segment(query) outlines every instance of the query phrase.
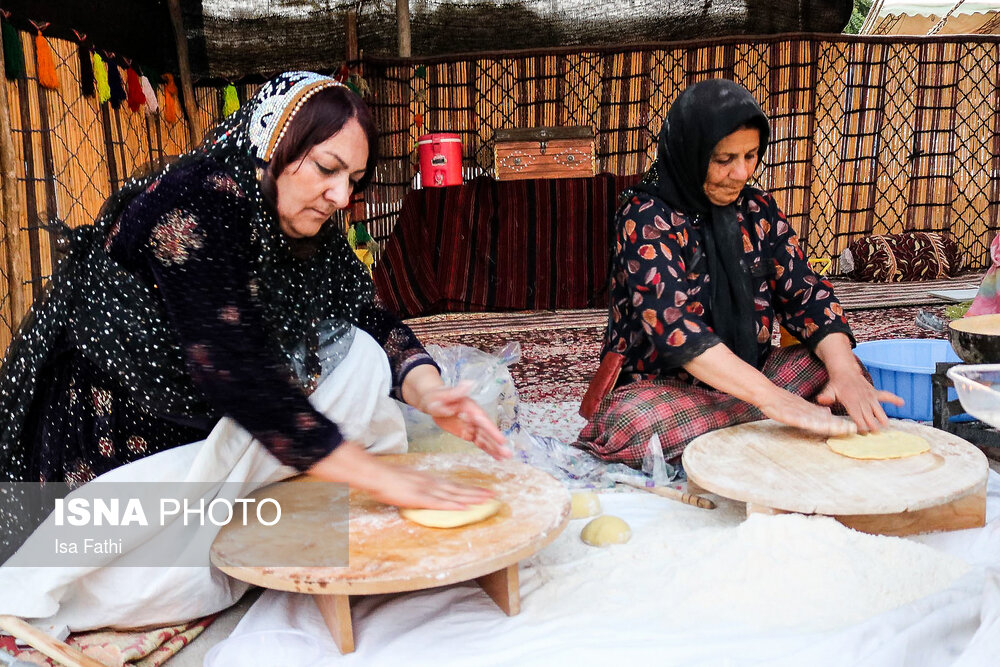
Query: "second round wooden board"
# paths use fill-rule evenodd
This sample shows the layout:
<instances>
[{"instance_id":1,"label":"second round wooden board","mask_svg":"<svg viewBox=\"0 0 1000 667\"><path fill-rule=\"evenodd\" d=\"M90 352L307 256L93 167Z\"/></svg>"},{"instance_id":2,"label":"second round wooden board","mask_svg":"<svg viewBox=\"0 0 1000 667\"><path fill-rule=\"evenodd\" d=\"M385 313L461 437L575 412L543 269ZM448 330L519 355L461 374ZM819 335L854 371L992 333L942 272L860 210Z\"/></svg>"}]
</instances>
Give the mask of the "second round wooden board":
<instances>
[{"instance_id":1,"label":"second round wooden board","mask_svg":"<svg viewBox=\"0 0 1000 667\"><path fill-rule=\"evenodd\" d=\"M569 520L570 494L562 484L549 475L527 465L512 461L499 462L478 451L470 453L423 453L383 456L382 460L425 471L460 482L492 489L503 504L497 514L483 521L458 528L428 528L402 518L396 508L376 501L363 492L355 490L350 492L349 567L253 567L253 549L265 549L276 535L258 526L228 527L221 531L212 547L212 563L232 577L268 588L324 595L361 595L410 591L470 580L514 564L543 548L561 532ZM301 519L284 538L283 548L294 549L298 545L321 546L323 540L344 540L344 532L323 519L323 509L331 502L323 486L302 478L278 483L296 485L300 503L297 513ZM253 495L269 495L275 484Z\"/></svg>"},{"instance_id":2,"label":"second round wooden board","mask_svg":"<svg viewBox=\"0 0 1000 667\"><path fill-rule=\"evenodd\" d=\"M837 454L826 445L826 437L765 420L726 428L700 436L688 445L682 457L683 467L690 480L706 490L728 498L774 509L808 514L841 515L890 514L915 511L948 503L970 494L985 483L988 473L988 463L984 454L971 444L952 434L916 423L892 420L891 428L919 435L930 442L930 452L906 458L879 460L857 460Z\"/></svg>"}]
</instances>

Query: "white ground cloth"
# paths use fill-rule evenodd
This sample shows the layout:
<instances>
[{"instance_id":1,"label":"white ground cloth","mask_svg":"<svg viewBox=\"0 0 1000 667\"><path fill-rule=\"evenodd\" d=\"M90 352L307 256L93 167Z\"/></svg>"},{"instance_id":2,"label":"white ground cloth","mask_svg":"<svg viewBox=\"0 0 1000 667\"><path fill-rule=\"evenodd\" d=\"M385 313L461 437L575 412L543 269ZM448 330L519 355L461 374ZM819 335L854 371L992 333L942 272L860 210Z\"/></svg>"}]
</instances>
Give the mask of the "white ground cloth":
<instances>
[{"instance_id":1,"label":"white ground cloth","mask_svg":"<svg viewBox=\"0 0 1000 667\"><path fill-rule=\"evenodd\" d=\"M136 627L174 623L201 617L232 606L247 589L247 585L229 578L214 568L114 567L125 562L151 562L147 555L158 553L164 544L189 543L199 540L210 544L219 529L212 524L184 526L179 520L165 527L151 525L144 534L137 527L121 555L108 555L104 568L0 567L0 614L11 614L76 631L102 627ZM223 418L205 440L155 454L104 474L93 482L176 482L223 481L235 484L215 488L203 495L206 504L219 497L240 498L267 484L298 473L282 465L232 419ZM370 335L357 329L349 352L309 398L313 405L339 425L346 437L360 442L375 453L401 453L406 451L405 429L401 411L389 395L391 375L385 352ZM28 538L38 544L52 544L52 517ZM204 564L209 566L209 553L204 551ZM7 564L16 562L16 553Z\"/></svg>"},{"instance_id":2,"label":"white ground cloth","mask_svg":"<svg viewBox=\"0 0 1000 667\"><path fill-rule=\"evenodd\" d=\"M994 665L1000 652L1000 475L990 472L987 525L979 529L909 538L906 546L928 545L945 557L956 556L971 566L967 573L942 590L855 623L808 628L760 626L772 600L761 599L756 614L751 604L730 605L720 584L716 621L689 623L676 627L664 623L663 617L680 618L678 593L663 586L670 573L654 576L657 554L651 549L643 566L641 556L615 569L606 562L630 545L601 550L581 546L577 537L584 521L572 521L561 537L521 567L522 612L508 619L474 583L405 594L361 597L352 605L357 652L340 656L313 602L306 596L267 590L229 637L206 658L206 667L252 664L256 655L280 655L282 665L564 665L737 665L942 667L949 664L970 667ZM624 517L633 528L633 542L665 520L679 527L679 539L695 539L698 522L736 532L739 518L733 509L710 513L644 493L601 494L604 513ZM829 577L831 599L845 586L865 585L864 573L851 574L853 554L844 554L845 566ZM776 542L772 580L780 579L786 565L791 579L800 563ZM596 593L590 604L581 604L575 583ZM579 574L589 568L598 573L591 583ZM796 594L794 580L784 593ZM779 517L757 517L761 521L783 520Z\"/></svg>"}]
</instances>

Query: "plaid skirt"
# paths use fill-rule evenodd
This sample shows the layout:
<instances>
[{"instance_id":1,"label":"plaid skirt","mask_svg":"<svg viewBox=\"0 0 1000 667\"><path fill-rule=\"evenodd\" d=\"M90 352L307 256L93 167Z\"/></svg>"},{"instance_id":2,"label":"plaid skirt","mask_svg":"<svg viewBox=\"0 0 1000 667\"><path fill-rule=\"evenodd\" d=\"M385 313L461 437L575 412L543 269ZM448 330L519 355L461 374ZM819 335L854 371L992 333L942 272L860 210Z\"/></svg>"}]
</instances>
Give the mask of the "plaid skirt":
<instances>
[{"instance_id":1,"label":"plaid skirt","mask_svg":"<svg viewBox=\"0 0 1000 667\"><path fill-rule=\"evenodd\" d=\"M648 442L654 433L659 436L665 459L672 464L678 462L686 445L699 436L714 430L766 418L757 407L722 392L674 379L658 379L634 382L616 389L606 396L574 444L603 460L641 467ZM772 349L761 372L776 385L811 401L822 390L829 379L824 365L802 345Z\"/></svg>"}]
</instances>

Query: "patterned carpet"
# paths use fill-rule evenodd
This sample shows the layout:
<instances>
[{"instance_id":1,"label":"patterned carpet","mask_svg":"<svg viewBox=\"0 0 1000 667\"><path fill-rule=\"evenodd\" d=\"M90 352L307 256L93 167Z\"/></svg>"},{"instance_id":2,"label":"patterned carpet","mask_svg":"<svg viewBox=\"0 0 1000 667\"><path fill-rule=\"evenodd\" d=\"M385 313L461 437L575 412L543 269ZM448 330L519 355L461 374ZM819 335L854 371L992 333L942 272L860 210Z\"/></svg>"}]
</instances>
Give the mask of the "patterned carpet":
<instances>
[{"instance_id":1,"label":"patterned carpet","mask_svg":"<svg viewBox=\"0 0 1000 667\"><path fill-rule=\"evenodd\" d=\"M985 274L981 272L971 272L951 279L901 283L866 283L834 278L831 281L838 299L846 310L939 304L943 302L940 298L930 294L930 291L978 288Z\"/></svg>"},{"instance_id":2,"label":"patterned carpet","mask_svg":"<svg viewBox=\"0 0 1000 667\"><path fill-rule=\"evenodd\" d=\"M485 333L489 332L510 333L555 329L602 327L606 323L607 311L603 309L592 309L494 313L459 313L435 315L411 319L407 322L419 336L424 337ZM928 293L932 291L975 288L982 282L983 273L969 273L957 278L946 280L883 284L863 283L840 279L832 279L835 291L844 308L851 311L908 306L940 306L946 302Z\"/></svg>"},{"instance_id":3,"label":"patterned carpet","mask_svg":"<svg viewBox=\"0 0 1000 667\"><path fill-rule=\"evenodd\" d=\"M499 349L514 339L521 344L521 361L510 368L523 403L580 401L592 374L596 371L606 314L590 310L503 314L476 314L437 316L408 322L423 342L445 346L462 344L488 351ZM850 312L849 320L859 342L878 339L946 337L917 327L914 322L917 313L922 309L939 316L943 315L943 306L930 307L903 307Z\"/></svg>"}]
</instances>

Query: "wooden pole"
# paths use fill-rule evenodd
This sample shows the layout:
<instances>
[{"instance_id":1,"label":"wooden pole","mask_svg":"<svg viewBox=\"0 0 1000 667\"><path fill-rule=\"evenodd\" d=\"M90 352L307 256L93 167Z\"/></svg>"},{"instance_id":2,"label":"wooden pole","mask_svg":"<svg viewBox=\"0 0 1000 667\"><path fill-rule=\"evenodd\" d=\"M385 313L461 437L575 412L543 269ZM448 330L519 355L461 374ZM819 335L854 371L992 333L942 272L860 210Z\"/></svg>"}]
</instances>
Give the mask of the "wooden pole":
<instances>
[{"instance_id":1,"label":"wooden pole","mask_svg":"<svg viewBox=\"0 0 1000 667\"><path fill-rule=\"evenodd\" d=\"M169 7L172 25L175 35L176 47L184 101L185 114L188 120L189 136L191 147L195 146L203 137L198 118L193 86L193 82L190 70L186 34L184 30L183 21L180 4L180 0L169 0Z\"/></svg>"},{"instance_id":2,"label":"wooden pole","mask_svg":"<svg viewBox=\"0 0 1000 667\"><path fill-rule=\"evenodd\" d=\"M356 10L352 9L347 11L345 19L345 57L348 63L359 61L359 53L357 31L357 15ZM351 204L349 208L349 222L354 222L365 218L366 211L364 194L359 192L352 195ZM360 64L356 65L360 68Z\"/></svg>"},{"instance_id":3,"label":"wooden pole","mask_svg":"<svg viewBox=\"0 0 1000 667\"><path fill-rule=\"evenodd\" d=\"M351 9L346 12L345 29L345 56L348 62L357 61L359 58L359 54L357 30L357 13L355 9Z\"/></svg>"},{"instance_id":4,"label":"wooden pole","mask_svg":"<svg viewBox=\"0 0 1000 667\"><path fill-rule=\"evenodd\" d=\"M27 309L21 282L18 278L19 267L23 265L23 252L19 224L21 210L18 195L16 168L16 155L14 150L13 137L3 54L0 52L0 174L2 174L2 228L0 232L4 239L4 261L7 278L9 317L10 327L12 336Z\"/></svg>"},{"instance_id":5,"label":"wooden pole","mask_svg":"<svg viewBox=\"0 0 1000 667\"><path fill-rule=\"evenodd\" d=\"M410 23L409 0L396 0L396 11L398 28L399 46L399 56L407 58L411 56L411 38Z\"/></svg>"}]
</instances>

